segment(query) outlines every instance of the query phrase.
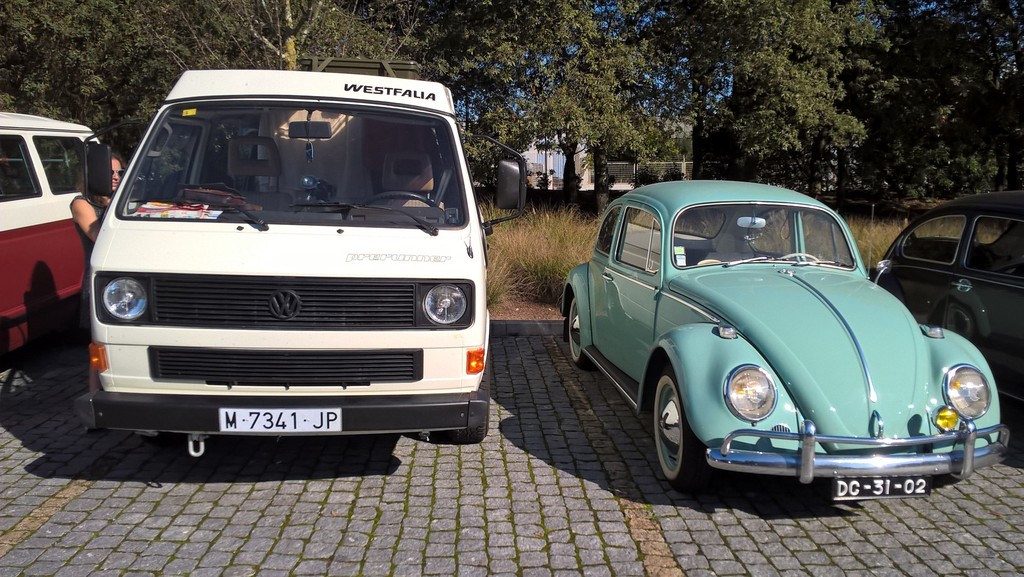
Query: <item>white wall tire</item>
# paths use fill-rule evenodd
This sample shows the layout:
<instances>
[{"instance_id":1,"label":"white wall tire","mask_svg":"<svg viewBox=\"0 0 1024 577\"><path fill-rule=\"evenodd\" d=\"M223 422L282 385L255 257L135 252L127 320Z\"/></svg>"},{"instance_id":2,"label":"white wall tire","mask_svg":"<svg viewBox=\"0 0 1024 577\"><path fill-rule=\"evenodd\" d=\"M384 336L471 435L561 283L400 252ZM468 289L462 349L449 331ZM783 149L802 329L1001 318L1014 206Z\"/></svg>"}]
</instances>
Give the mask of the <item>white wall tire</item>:
<instances>
[{"instance_id":1,"label":"white wall tire","mask_svg":"<svg viewBox=\"0 0 1024 577\"><path fill-rule=\"evenodd\" d=\"M591 371L594 367L590 359L583 353L581 339L580 319L578 305L575 295L573 295L570 304L568 317L566 319L570 357L573 362L578 368Z\"/></svg>"},{"instance_id":2,"label":"white wall tire","mask_svg":"<svg viewBox=\"0 0 1024 577\"><path fill-rule=\"evenodd\" d=\"M712 470L706 459L706 448L692 431L686 418L679 391L672 369L668 367L659 378L656 389L653 416L655 446L663 474L673 488L681 492L692 492L701 490L707 486Z\"/></svg>"}]
</instances>

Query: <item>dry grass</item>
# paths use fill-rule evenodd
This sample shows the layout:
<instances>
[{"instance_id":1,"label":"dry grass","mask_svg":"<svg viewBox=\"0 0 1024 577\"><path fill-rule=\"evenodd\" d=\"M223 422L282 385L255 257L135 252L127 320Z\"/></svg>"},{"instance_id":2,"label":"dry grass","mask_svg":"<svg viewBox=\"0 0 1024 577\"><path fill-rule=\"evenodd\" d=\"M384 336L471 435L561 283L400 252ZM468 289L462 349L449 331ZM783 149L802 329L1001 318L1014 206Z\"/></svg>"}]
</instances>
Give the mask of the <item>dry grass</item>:
<instances>
[{"instance_id":1,"label":"dry grass","mask_svg":"<svg viewBox=\"0 0 1024 577\"><path fill-rule=\"evenodd\" d=\"M507 301L528 301L550 305L557 304L568 272L576 265L590 259L599 221L568 208L529 210L520 218L496 225L493 233L488 239L489 246L487 300L488 306L492 307ZM867 267L874 266L906 223L897 219L874 219L853 216L847 219L853 232L858 248ZM502 214L489 206L483 206L484 218L494 218Z\"/></svg>"},{"instance_id":2,"label":"dry grass","mask_svg":"<svg viewBox=\"0 0 1024 577\"><path fill-rule=\"evenodd\" d=\"M898 219L872 219L865 217L852 216L846 219L854 236L859 251L865 264L869 268L874 267L884 255L889 246L906 224L906 220Z\"/></svg>"},{"instance_id":3,"label":"dry grass","mask_svg":"<svg viewBox=\"0 0 1024 577\"><path fill-rule=\"evenodd\" d=\"M547 304L557 304L568 272L576 265L589 259L597 229L598 220L584 216L574 209L561 208L546 210L529 210L520 218L497 225L489 239L489 262L487 296L488 306L496 305L508 298L519 298ZM496 216L492 209L485 207L485 218Z\"/></svg>"}]
</instances>

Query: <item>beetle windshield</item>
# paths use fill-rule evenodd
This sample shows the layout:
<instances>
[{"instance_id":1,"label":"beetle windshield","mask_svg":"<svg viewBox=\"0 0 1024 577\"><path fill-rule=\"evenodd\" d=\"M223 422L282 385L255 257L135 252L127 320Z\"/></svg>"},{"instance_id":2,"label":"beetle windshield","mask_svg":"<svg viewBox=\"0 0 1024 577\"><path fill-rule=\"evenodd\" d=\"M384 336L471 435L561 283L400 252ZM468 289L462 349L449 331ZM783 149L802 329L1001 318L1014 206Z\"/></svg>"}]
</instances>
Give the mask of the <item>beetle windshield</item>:
<instances>
[{"instance_id":1,"label":"beetle windshield","mask_svg":"<svg viewBox=\"0 0 1024 577\"><path fill-rule=\"evenodd\" d=\"M786 261L795 263L820 264L850 268L855 266L854 252L848 241L844 226L830 213L811 207L747 203L694 206L681 212L674 225L673 244L673 257L675 266L680 267L729 263Z\"/></svg>"},{"instance_id":2,"label":"beetle windshield","mask_svg":"<svg viewBox=\"0 0 1024 577\"><path fill-rule=\"evenodd\" d=\"M121 218L256 222L268 224L294 224L411 227L432 230L464 226L467 206L462 188L454 130L445 119L429 115L327 105L326 103L189 103L167 109L136 155L117 209Z\"/></svg>"}]
</instances>

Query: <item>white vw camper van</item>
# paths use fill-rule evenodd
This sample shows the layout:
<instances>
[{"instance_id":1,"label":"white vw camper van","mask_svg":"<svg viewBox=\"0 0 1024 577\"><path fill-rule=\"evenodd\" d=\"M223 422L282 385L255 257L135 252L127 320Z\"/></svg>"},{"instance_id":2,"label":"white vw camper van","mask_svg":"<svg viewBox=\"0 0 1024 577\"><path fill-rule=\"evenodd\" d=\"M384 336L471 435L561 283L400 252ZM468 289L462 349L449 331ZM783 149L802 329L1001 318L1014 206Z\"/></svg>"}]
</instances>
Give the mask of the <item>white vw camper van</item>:
<instances>
[{"instance_id":1,"label":"white vw camper van","mask_svg":"<svg viewBox=\"0 0 1024 577\"><path fill-rule=\"evenodd\" d=\"M87 427L188 434L189 453L199 457L209 434L269 434L444 433L455 442L479 442L487 434L489 399L487 378L486 233L463 152L450 92L440 84L405 78L302 71L219 70L184 72L150 125L114 197L93 254L93 361L99 370L103 390L77 398L74 408ZM497 205L517 217L525 200L525 161L512 149L502 147L512 159L498 162ZM100 186L94 175L110 153L99 144L89 149L89 186Z\"/></svg>"}]
</instances>

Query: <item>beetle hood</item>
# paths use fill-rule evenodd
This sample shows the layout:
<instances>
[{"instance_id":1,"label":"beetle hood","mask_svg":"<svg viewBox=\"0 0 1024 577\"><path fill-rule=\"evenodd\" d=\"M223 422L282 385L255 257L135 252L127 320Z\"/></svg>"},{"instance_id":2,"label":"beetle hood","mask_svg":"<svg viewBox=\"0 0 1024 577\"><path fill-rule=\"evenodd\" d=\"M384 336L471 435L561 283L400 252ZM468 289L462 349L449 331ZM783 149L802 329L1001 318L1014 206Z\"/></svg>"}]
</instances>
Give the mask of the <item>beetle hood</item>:
<instances>
[{"instance_id":1,"label":"beetle hood","mask_svg":"<svg viewBox=\"0 0 1024 577\"><path fill-rule=\"evenodd\" d=\"M763 356L796 403L801 416L815 421L819 435L900 437L929 434L926 407L941 398L941 374L933 374L928 338L906 308L895 297L859 276L818 267L779 267L747 264L725 271L718 267L674 283L725 322L735 327Z\"/></svg>"}]
</instances>

